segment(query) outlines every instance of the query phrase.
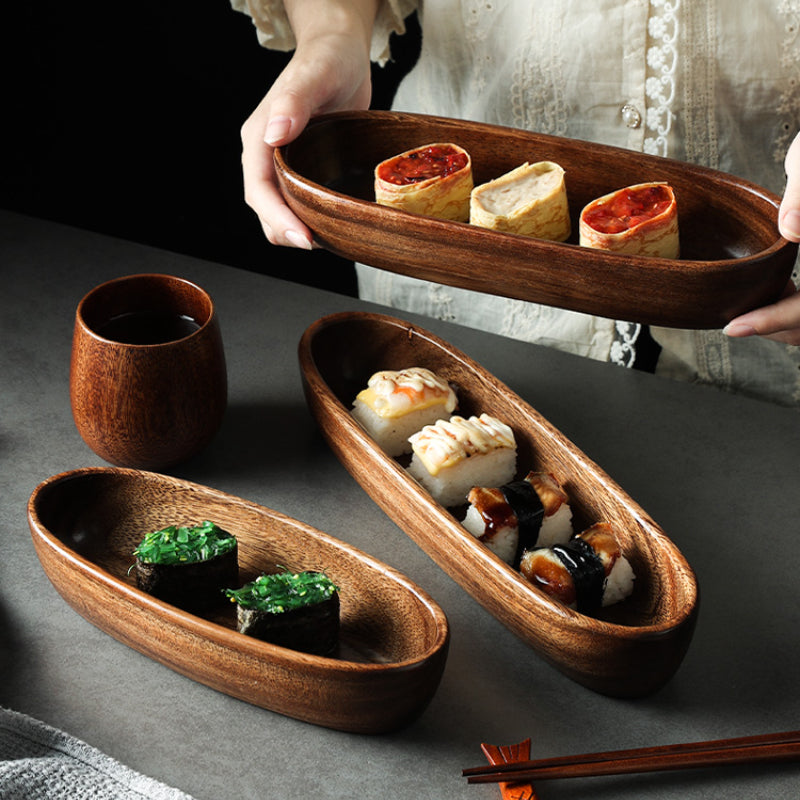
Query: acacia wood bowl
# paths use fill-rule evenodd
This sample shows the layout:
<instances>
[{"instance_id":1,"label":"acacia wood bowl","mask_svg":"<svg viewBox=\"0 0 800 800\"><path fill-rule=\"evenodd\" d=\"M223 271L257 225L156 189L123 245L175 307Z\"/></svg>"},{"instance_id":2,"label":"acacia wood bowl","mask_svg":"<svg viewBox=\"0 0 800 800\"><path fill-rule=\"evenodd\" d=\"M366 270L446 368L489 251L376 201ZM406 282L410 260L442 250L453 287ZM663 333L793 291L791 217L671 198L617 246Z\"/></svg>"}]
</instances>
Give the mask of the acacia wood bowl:
<instances>
[{"instance_id":1,"label":"acacia wood bowl","mask_svg":"<svg viewBox=\"0 0 800 800\"><path fill-rule=\"evenodd\" d=\"M330 114L313 119L294 142L276 150L274 159L282 193L295 214L308 225L319 245L342 256L386 270L448 285L625 320L665 326L702 329L722 327L736 315L778 299L788 283L798 247L779 236L777 227L778 197L760 187L724 173L668 159L596 144L474 122L396 112L367 111ZM565 169L573 235L566 243L550 242L412 214L374 203L373 172L379 162L398 153L432 142L454 142L470 152L475 185L486 182L528 161L553 160ZM586 203L624 186L666 180L675 190L679 213L681 256L679 260L618 254L577 245L578 216Z\"/></svg>"},{"instance_id":2,"label":"acacia wood bowl","mask_svg":"<svg viewBox=\"0 0 800 800\"><path fill-rule=\"evenodd\" d=\"M393 569L350 546L287 516L210 488L153 473L119 468L84 468L54 476L38 485L28 503L28 519L36 551L47 576L69 605L97 627L149 657L194 680L255 705L320 726L360 733L382 733L403 727L421 714L438 687L448 653L449 629L445 614L423 590ZM173 524L196 524L208 519L237 536L241 585L265 571L296 570L324 570L339 588L341 608L340 654L334 659L282 648L235 631L235 606L223 597L220 607L200 616L182 610L138 590L129 569L134 560L132 552L145 533Z\"/></svg>"},{"instance_id":3,"label":"acacia wood bowl","mask_svg":"<svg viewBox=\"0 0 800 800\"><path fill-rule=\"evenodd\" d=\"M466 355L420 327L398 319L376 314L351 312L324 317L306 329L299 346L299 359L307 402L332 450L375 502L461 587L550 663L577 682L597 692L611 696L636 697L650 694L665 684L680 666L694 632L699 596L695 574L677 548L653 520L609 476L523 400ZM547 596L460 526L458 512L441 507L404 469L404 461L388 457L349 413L354 399L375 371L412 366L428 367L456 387L460 415L488 413L512 426L518 447L518 478L533 470L552 472L559 478L569 496L576 532L602 519L618 526L622 548L636 574L634 593L622 603L604 609L598 619L576 612Z\"/></svg>"}]
</instances>

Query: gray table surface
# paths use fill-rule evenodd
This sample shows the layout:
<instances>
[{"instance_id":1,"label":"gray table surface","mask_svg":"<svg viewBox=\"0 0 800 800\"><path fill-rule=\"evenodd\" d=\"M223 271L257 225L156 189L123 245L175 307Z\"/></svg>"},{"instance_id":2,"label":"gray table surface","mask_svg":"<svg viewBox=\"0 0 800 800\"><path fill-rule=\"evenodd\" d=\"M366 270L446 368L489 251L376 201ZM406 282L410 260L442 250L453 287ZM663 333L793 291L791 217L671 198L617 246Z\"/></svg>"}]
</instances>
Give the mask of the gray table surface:
<instances>
[{"instance_id":1,"label":"gray table surface","mask_svg":"<svg viewBox=\"0 0 800 800\"><path fill-rule=\"evenodd\" d=\"M594 695L548 666L458 587L373 503L328 450L304 404L296 355L297 342L308 324L327 313L376 307L347 297L0 211L0 703L71 733L129 766L205 800L221 798L495 798L497 786L467 786L460 769L483 763L479 743L509 744L530 736L537 756L800 729L800 625L796 576L800 562L797 487L800 417L797 412L472 331L459 326L411 317L467 352L526 399L629 492L681 548L699 577L702 601L696 635L683 665L670 683L651 698L627 702ZM323 729L249 705L184 678L102 633L67 606L50 585L34 553L26 521L26 501L38 482L61 471L104 463L81 441L72 421L68 393L69 356L75 307L88 288L116 276L149 271L166 272L195 280L211 292L218 306L228 362L229 407L221 432L205 452L171 473L279 510L364 550L400 570L429 591L449 616L453 642L438 694L418 722L395 734L369 737ZM541 798L798 798L800 766L786 765L563 781L540 785Z\"/></svg>"}]
</instances>

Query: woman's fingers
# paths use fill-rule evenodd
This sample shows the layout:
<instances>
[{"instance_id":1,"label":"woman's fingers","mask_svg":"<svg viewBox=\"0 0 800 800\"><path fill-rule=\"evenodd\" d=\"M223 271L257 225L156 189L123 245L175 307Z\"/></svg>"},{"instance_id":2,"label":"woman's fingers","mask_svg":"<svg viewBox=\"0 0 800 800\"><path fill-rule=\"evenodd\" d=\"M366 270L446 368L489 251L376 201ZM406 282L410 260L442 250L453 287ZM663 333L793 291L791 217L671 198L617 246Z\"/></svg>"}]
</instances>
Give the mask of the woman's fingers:
<instances>
[{"instance_id":1,"label":"woman's fingers","mask_svg":"<svg viewBox=\"0 0 800 800\"><path fill-rule=\"evenodd\" d=\"M257 215L267 238L272 244L311 249L312 239L310 231L290 210L279 190L273 161L274 147L289 143L306 124L309 114L305 109L289 109L290 102L273 102L274 87L241 128L242 150L242 165L245 201Z\"/></svg>"},{"instance_id":2,"label":"woman's fingers","mask_svg":"<svg viewBox=\"0 0 800 800\"><path fill-rule=\"evenodd\" d=\"M790 146L785 159L785 168L787 180L783 198L779 211L779 229L782 236L791 241L800 242L800 135L798 135Z\"/></svg>"},{"instance_id":3,"label":"woman's fingers","mask_svg":"<svg viewBox=\"0 0 800 800\"><path fill-rule=\"evenodd\" d=\"M732 337L743 337L757 335L787 344L796 345L800 344L800 294L791 282L786 288L783 298L775 303L752 311L731 320L724 329L724 333Z\"/></svg>"}]
</instances>

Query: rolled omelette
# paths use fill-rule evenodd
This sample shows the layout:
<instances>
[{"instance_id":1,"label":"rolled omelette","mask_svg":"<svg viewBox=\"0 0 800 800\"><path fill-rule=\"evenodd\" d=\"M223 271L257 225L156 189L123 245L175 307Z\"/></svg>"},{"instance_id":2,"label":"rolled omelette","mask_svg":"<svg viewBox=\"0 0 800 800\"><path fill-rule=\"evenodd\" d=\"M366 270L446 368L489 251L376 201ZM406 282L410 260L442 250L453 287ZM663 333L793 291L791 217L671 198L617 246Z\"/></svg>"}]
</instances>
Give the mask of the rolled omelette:
<instances>
[{"instance_id":1,"label":"rolled omelette","mask_svg":"<svg viewBox=\"0 0 800 800\"><path fill-rule=\"evenodd\" d=\"M663 182L653 182L628 186L596 199L585 206L580 215L579 224L579 245L630 254L661 257L673 259L678 258L680 252L677 207L674 192L668 184Z\"/></svg>"},{"instance_id":2,"label":"rolled omelette","mask_svg":"<svg viewBox=\"0 0 800 800\"><path fill-rule=\"evenodd\" d=\"M470 210L470 223L484 228L555 241L565 241L571 233L571 227L564 173L562 166L550 161L526 163L492 181L474 188L471 195Z\"/></svg>"},{"instance_id":3,"label":"rolled omelette","mask_svg":"<svg viewBox=\"0 0 800 800\"><path fill-rule=\"evenodd\" d=\"M469 218L470 195L473 185L471 160L469 154L460 146L450 143L432 143L409 150L385 160L378 164L374 171L376 203L414 213L454 221L466 222Z\"/></svg>"}]
</instances>

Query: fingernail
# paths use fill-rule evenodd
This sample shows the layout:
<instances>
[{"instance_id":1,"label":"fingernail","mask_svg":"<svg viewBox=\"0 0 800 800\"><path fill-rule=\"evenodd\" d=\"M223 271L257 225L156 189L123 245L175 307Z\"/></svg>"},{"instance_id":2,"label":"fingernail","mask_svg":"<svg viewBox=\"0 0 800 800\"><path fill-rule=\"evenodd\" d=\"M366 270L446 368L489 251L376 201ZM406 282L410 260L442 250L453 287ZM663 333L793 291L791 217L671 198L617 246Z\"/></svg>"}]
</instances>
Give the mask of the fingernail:
<instances>
[{"instance_id":1,"label":"fingernail","mask_svg":"<svg viewBox=\"0 0 800 800\"><path fill-rule=\"evenodd\" d=\"M800 212L796 211L788 211L781 219L781 230L784 236L793 240L800 239Z\"/></svg>"},{"instance_id":2,"label":"fingernail","mask_svg":"<svg viewBox=\"0 0 800 800\"><path fill-rule=\"evenodd\" d=\"M723 333L728 336L735 337L745 337L758 334L755 328L745 323L733 321L735 322L728 323L723 329Z\"/></svg>"},{"instance_id":3,"label":"fingernail","mask_svg":"<svg viewBox=\"0 0 800 800\"><path fill-rule=\"evenodd\" d=\"M284 139L289 133L291 126L291 119L288 117L277 117L270 120L267 126L265 134L265 142L270 145L275 145Z\"/></svg>"},{"instance_id":4,"label":"fingernail","mask_svg":"<svg viewBox=\"0 0 800 800\"><path fill-rule=\"evenodd\" d=\"M294 246L302 249L311 250L312 248L312 243L305 235L293 230L287 230L284 235L287 240Z\"/></svg>"}]
</instances>

